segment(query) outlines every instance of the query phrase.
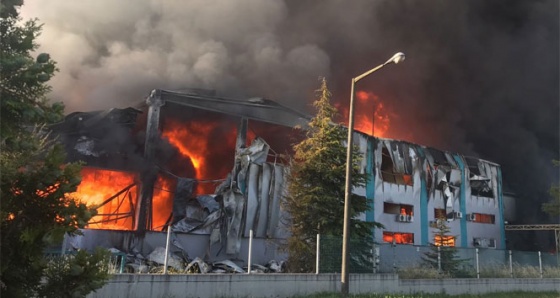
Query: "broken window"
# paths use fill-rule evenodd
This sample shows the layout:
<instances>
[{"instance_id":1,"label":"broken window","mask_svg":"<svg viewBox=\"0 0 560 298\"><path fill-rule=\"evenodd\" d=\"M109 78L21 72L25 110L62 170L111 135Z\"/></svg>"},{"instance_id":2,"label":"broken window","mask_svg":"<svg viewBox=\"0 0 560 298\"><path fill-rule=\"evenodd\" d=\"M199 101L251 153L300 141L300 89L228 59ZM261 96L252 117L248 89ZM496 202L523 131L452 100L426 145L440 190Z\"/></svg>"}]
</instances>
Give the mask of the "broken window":
<instances>
[{"instance_id":1,"label":"broken window","mask_svg":"<svg viewBox=\"0 0 560 298\"><path fill-rule=\"evenodd\" d=\"M469 171L471 175L471 177L474 175L480 176L481 174L481 172L479 166L479 160L471 157L464 157L465 160L469 169Z\"/></svg>"},{"instance_id":2,"label":"broken window","mask_svg":"<svg viewBox=\"0 0 560 298\"><path fill-rule=\"evenodd\" d=\"M433 182L432 179L433 179L431 167L428 165L427 164L425 172L426 188L428 193L431 193L432 191L432 186Z\"/></svg>"},{"instance_id":3,"label":"broken window","mask_svg":"<svg viewBox=\"0 0 560 298\"><path fill-rule=\"evenodd\" d=\"M491 180L489 177L489 173L487 173L487 169L478 159L469 157L465 157L465 160L469 169L469 177L471 189L471 195L473 196L493 198L494 197L493 190L491 186Z\"/></svg>"},{"instance_id":4,"label":"broken window","mask_svg":"<svg viewBox=\"0 0 560 298\"><path fill-rule=\"evenodd\" d=\"M449 236L435 235L434 240L434 245L437 246L451 246L451 247L455 246L455 237L453 236Z\"/></svg>"},{"instance_id":5,"label":"broken window","mask_svg":"<svg viewBox=\"0 0 560 298\"><path fill-rule=\"evenodd\" d=\"M414 244L414 234L412 233L391 232L383 232L383 241L388 243L403 244Z\"/></svg>"},{"instance_id":6,"label":"broken window","mask_svg":"<svg viewBox=\"0 0 560 298\"><path fill-rule=\"evenodd\" d=\"M490 183L490 179L481 177L480 176L476 176L476 177L471 178L470 182L471 188L471 195L473 196L484 197L492 198L494 197L492 187L491 189Z\"/></svg>"},{"instance_id":7,"label":"broken window","mask_svg":"<svg viewBox=\"0 0 560 298\"><path fill-rule=\"evenodd\" d=\"M426 149L432 157L433 159L434 166L441 165L449 167L455 166L455 162L449 157L443 151L428 147Z\"/></svg>"},{"instance_id":8,"label":"broken window","mask_svg":"<svg viewBox=\"0 0 560 298\"><path fill-rule=\"evenodd\" d=\"M414 215L413 211L414 207L412 205L400 204L396 204L392 203L384 202L384 213L391 214L413 215Z\"/></svg>"},{"instance_id":9,"label":"broken window","mask_svg":"<svg viewBox=\"0 0 560 298\"><path fill-rule=\"evenodd\" d=\"M390 153L388 149L384 146L382 150L381 174L383 181L394 184L405 185L413 186L413 182L412 175L398 170L394 163Z\"/></svg>"}]
</instances>

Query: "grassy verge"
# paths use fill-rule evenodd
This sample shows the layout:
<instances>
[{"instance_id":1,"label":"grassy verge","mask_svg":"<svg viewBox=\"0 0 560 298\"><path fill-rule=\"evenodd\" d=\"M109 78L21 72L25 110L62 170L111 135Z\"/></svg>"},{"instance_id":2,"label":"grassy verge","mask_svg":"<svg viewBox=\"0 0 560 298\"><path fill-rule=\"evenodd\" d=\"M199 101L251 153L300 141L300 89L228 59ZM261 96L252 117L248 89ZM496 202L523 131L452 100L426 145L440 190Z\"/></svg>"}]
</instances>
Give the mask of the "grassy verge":
<instances>
[{"instance_id":1,"label":"grassy verge","mask_svg":"<svg viewBox=\"0 0 560 298\"><path fill-rule=\"evenodd\" d=\"M481 294L463 294L459 295L437 294L372 294L350 295L351 298L443 298L447 297L460 298L556 298L560 297L560 292L529 292L518 291L514 292L500 292ZM303 296L296 296L292 298L335 298L340 297L340 293L320 293L315 295Z\"/></svg>"},{"instance_id":2,"label":"grassy verge","mask_svg":"<svg viewBox=\"0 0 560 298\"><path fill-rule=\"evenodd\" d=\"M509 266L503 265L496 265L486 266L480 269L480 278L510 278L513 270L513 278L540 278L540 271L539 267L533 266L522 266L515 263L510 270ZM444 274L438 273L437 269L424 266L416 266L412 267L402 268L398 271L399 278L404 279L429 279L452 278L449 274ZM560 267L543 266L543 278L560 278ZM472 270L463 270L459 276L454 276L457 278L476 278L476 271Z\"/></svg>"}]
</instances>

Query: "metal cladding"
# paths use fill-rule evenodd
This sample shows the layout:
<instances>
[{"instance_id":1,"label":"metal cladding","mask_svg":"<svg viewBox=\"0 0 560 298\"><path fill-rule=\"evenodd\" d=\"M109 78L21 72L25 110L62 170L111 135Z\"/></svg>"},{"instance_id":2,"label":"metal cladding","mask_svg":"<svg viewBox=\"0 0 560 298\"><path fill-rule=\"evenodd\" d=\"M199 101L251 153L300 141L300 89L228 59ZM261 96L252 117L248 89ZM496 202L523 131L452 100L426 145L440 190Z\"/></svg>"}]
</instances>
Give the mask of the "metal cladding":
<instances>
[{"instance_id":1,"label":"metal cladding","mask_svg":"<svg viewBox=\"0 0 560 298\"><path fill-rule=\"evenodd\" d=\"M196 94L183 93L164 90L161 90L161 97L164 101L188 107L216 112L280 125L291 127L299 126L303 127L307 126L310 118L306 115L298 112L282 105L274 101L262 98L253 98L243 101Z\"/></svg>"}]
</instances>

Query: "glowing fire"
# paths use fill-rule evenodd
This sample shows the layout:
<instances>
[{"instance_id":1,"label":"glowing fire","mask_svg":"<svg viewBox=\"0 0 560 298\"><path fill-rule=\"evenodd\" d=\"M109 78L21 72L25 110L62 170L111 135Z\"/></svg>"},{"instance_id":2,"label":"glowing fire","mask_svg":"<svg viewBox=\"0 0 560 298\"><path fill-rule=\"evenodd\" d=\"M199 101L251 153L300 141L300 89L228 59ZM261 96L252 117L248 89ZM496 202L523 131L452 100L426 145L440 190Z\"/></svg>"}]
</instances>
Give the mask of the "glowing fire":
<instances>
[{"instance_id":1,"label":"glowing fire","mask_svg":"<svg viewBox=\"0 0 560 298\"><path fill-rule=\"evenodd\" d=\"M215 124L191 121L187 123L181 124L172 122L167 127L163 133L163 135L172 145L176 147L183 156L189 158L196 172L195 174L197 179L205 179L209 173L206 161L210 156L207 156L208 136L215 127Z\"/></svg>"},{"instance_id":2,"label":"glowing fire","mask_svg":"<svg viewBox=\"0 0 560 298\"><path fill-rule=\"evenodd\" d=\"M387 133L390 125L390 120L389 113L387 112L383 103L376 95L371 92L361 91L357 91L356 96L357 102L355 108L355 129L369 135L374 135L378 137L387 137Z\"/></svg>"},{"instance_id":3,"label":"glowing fire","mask_svg":"<svg viewBox=\"0 0 560 298\"><path fill-rule=\"evenodd\" d=\"M186 160L190 160L195 173L186 171L189 165L175 165L181 167L176 175L189 178L194 178L198 180L197 193L213 193L216 185L208 182L225 177L231 168L228 164L219 161L224 156L220 156L217 151L221 151L222 155L229 148L233 151L235 140L235 126L232 126L227 129L217 126L221 125L220 121L207 121L193 120L182 123L171 120L166 120L162 134L179 152ZM233 159L233 153L227 157ZM217 142L220 144L212 144L211 141Z\"/></svg>"},{"instance_id":4,"label":"glowing fire","mask_svg":"<svg viewBox=\"0 0 560 298\"><path fill-rule=\"evenodd\" d=\"M453 236L439 235L435 235L434 240L434 245L439 246L455 246L455 237Z\"/></svg>"},{"instance_id":5,"label":"glowing fire","mask_svg":"<svg viewBox=\"0 0 560 298\"><path fill-rule=\"evenodd\" d=\"M81 170L82 180L75 193L69 194L73 197L85 203L89 206L99 206L98 210L98 215L92 218L88 224L87 228L100 229L108 229L129 230L133 229L133 221L137 197L136 174L132 173L107 170L90 168L85 167ZM108 200L114 196L116 198Z\"/></svg>"},{"instance_id":6,"label":"glowing fire","mask_svg":"<svg viewBox=\"0 0 560 298\"><path fill-rule=\"evenodd\" d=\"M413 244L414 242L414 234L412 233L404 233L394 232L396 233L390 232L383 232L383 240L384 242L402 244Z\"/></svg>"},{"instance_id":7,"label":"glowing fire","mask_svg":"<svg viewBox=\"0 0 560 298\"><path fill-rule=\"evenodd\" d=\"M92 218L86 228L97 229L128 230L134 229L134 222L138 198L137 175L133 173L85 167L81 170L82 181L78 187L77 191L69 195L85 203L89 206L99 206L97 209L98 215ZM172 191L174 187L172 180L159 176L154 186L152 205L152 227L155 229L162 227L167 221L171 213L172 207Z\"/></svg>"},{"instance_id":8,"label":"glowing fire","mask_svg":"<svg viewBox=\"0 0 560 298\"><path fill-rule=\"evenodd\" d=\"M166 178L159 176L154 186L154 189L152 203L152 224L153 230L160 230L167 222L172 212L173 204L173 193L175 189L176 185L172 179Z\"/></svg>"}]
</instances>

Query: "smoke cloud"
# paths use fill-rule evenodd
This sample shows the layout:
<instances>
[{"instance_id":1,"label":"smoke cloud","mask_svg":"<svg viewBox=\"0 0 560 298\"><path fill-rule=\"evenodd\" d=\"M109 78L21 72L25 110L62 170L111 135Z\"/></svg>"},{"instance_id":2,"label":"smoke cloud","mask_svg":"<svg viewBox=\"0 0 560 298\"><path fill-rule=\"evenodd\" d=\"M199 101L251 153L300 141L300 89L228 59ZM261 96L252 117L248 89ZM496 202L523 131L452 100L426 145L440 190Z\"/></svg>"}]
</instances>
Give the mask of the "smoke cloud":
<instances>
[{"instance_id":1,"label":"smoke cloud","mask_svg":"<svg viewBox=\"0 0 560 298\"><path fill-rule=\"evenodd\" d=\"M527 222L536 220L540 204L548 199L547 191L551 183L559 181L558 169L552 166L551 160L559 157L559 2L555 0L539 1L508 0L440 1L371 0L365 1L279 1L253 0L223 1L153 1L143 0L95 1L27 0L22 10L23 18L38 17L45 25L39 44L57 61L60 72L53 80L52 99L65 101L68 111L125 107L140 101L153 89L208 88L225 97L267 97L308 113L320 76L327 77L334 96L341 106L347 105L350 79L385 61L397 51L405 52L407 59L403 64L391 65L359 82L358 89L376 93L393 115L389 134L421 144L476 156L501 164L505 184L517 193Z\"/></svg>"}]
</instances>

